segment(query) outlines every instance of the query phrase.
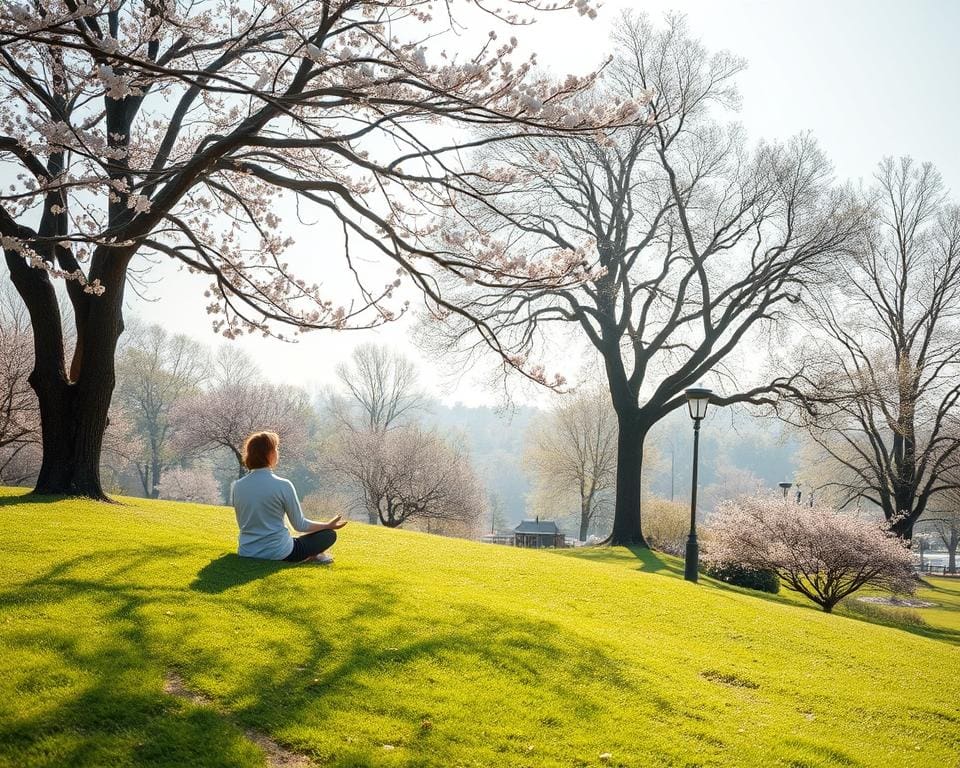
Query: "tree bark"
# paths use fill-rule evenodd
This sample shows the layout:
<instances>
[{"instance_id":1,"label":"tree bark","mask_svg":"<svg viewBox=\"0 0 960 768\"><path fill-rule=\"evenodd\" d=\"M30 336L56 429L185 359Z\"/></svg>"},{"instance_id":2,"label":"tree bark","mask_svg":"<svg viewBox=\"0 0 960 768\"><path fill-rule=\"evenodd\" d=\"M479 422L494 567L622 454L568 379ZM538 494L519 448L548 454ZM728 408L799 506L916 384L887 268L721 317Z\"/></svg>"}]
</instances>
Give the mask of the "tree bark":
<instances>
[{"instance_id":1,"label":"tree bark","mask_svg":"<svg viewBox=\"0 0 960 768\"><path fill-rule=\"evenodd\" d=\"M579 541L586 541L588 533L590 519L589 518L589 512L582 508L581 513L581 517L579 531Z\"/></svg>"},{"instance_id":2,"label":"tree bark","mask_svg":"<svg viewBox=\"0 0 960 768\"><path fill-rule=\"evenodd\" d=\"M616 484L616 496L613 527L609 544L621 546L648 546L642 532L641 515L641 473L644 441L648 427L643 427L637 413L618 414L618 432Z\"/></svg>"},{"instance_id":3,"label":"tree bark","mask_svg":"<svg viewBox=\"0 0 960 768\"><path fill-rule=\"evenodd\" d=\"M891 524L890 529L895 535L907 542L912 541L913 530L916 519L920 515L912 513Z\"/></svg>"},{"instance_id":4,"label":"tree bark","mask_svg":"<svg viewBox=\"0 0 960 768\"><path fill-rule=\"evenodd\" d=\"M73 302L76 317L77 343L70 376L66 371L64 337L58 299L49 275L42 269L30 267L17 256L7 253L6 260L12 281L29 311L34 335L34 366L28 381L38 397L41 420L43 458L34 492L39 494L72 495L107 500L100 481L100 461L110 402L115 384L114 358L118 339L123 330L122 305L127 255L121 253L96 263L90 279L100 279L106 292L98 297L83 295Z\"/></svg>"},{"instance_id":5,"label":"tree bark","mask_svg":"<svg viewBox=\"0 0 960 768\"><path fill-rule=\"evenodd\" d=\"M100 482L100 463L104 433L108 423L108 413L115 383L114 356L116 345L123 328L121 313L122 294L121 289L110 296L104 295L91 305L91 311L84 328L84 334L98 339L96 344L86 343L83 359L79 366L79 379L75 382L68 381L63 368L62 345L60 372L54 374L38 359L30 379L40 405L43 446L43 458L35 490L39 494L76 495L102 500L108 500ZM41 320L42 325L59 324L59 315Z\"/></svg>"}]
</instances>

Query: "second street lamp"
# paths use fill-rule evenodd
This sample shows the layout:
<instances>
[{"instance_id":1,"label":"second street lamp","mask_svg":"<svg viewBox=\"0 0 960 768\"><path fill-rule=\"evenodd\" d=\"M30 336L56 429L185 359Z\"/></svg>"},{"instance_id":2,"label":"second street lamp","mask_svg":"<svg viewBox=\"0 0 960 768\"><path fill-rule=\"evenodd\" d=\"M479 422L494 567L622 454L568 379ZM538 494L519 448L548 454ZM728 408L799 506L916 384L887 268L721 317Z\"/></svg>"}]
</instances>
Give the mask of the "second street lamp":
<instances>
[{"instance_id":1,"label":"second street lamp","mask_svg":"<svg viewBox=\"0 0 960 768\"><path fill-rule=\"evenodd\" d=\"M696 583L698 579L698 561L699 555L696 528L697 492L698 484L698 456L700 424L706 414L712 393L708 388L694 387L685 391L690 415L694 423L693 464L692 473L691 510L690 529L686 545L684 576L686 580Z\"/></svg>"}]
</instances>

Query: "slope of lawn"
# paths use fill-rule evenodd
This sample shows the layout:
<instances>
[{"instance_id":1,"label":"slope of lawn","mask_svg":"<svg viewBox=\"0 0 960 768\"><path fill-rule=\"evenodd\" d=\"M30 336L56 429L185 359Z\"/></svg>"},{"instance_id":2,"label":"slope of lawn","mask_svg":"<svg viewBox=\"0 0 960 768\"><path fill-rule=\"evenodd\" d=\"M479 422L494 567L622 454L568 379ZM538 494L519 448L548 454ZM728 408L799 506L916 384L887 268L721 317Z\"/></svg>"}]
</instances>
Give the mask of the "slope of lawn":
<instances>
[{"instance_id":1,"label":"slope of lawn","mask_svg":"<svg viewBox=\"0 0 960 768\"><path fill-rule=\"evenodd\" d=\"M132 499L116 505L26 498L19 489L0 492L0 766L401 766L956 766L960 743L960 645L703 582L698 587L668 576L677 563L614 549L589 557L567 557L355 525L342 531L334 567L295 566L236 558L231 509ZM279 753L265 737L297 754Z\"/></svg>"},{"instance_id":2,"label":"slope of lawn","mask_svg":"<svg viewBox=\"0 0 960 768\"><path fill-rule=\"evenodd\" d=\"M934 605L920 609L902 607L865 605L857 598L869 596L891 596L868 588L841 602L835 609L835 613L893 627L960 645L960 578L924 576L915 593L908 598ZM641 548L605 547L587 547L578 549L553 550L553 554L596 562L616 564L629 569L681 579L685 576L683 559ZM701 574L701 582L715 588L730 590L759 598L819 611L819 607L802 595L782 587L779 594L772 595L731 586L705 577Z\"/></svg>"}]
</instances>

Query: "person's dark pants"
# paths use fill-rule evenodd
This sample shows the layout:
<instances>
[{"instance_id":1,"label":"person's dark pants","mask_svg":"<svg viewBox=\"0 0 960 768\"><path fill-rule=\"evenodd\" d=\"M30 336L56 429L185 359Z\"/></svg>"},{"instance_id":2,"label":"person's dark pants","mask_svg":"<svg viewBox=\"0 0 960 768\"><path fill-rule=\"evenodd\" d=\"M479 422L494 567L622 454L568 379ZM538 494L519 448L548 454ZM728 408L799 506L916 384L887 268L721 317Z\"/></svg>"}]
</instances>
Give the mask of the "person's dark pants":
<instances>
[{"instance_id":1,"label":"person's dark pants","mask_svg":"<svg viewBox=\"0 0 960 768\"><path fill-rule=\"evenodd\" d=\"M291 553L284 560L290 562L301 562L327 550L335 543L337 536L336 532L330 529L313 532L293 539L294 547Z\"/></svg>"}]
</instances>

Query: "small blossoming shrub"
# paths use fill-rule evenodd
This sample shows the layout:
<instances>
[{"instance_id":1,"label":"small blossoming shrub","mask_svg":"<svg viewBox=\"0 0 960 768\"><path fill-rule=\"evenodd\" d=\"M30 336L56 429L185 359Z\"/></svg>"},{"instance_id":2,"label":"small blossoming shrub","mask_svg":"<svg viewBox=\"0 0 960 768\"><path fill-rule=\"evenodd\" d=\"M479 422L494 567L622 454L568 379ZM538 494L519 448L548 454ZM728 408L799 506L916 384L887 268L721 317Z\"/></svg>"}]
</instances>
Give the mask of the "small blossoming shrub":
<instances>
[{"instance_id":1,"label":"small blossoming shrub","mask_svg":"<svg viewBox=\"0 0 960 768\"><path fill-rule=\"evenodd\" d=\"M785 587L803 594L828 613L842 599L867 585L896 592L912 592L915 584L910 551L901 541L875 522L854 517L826 507L803 507L775 497L753 496L722 504L712 521L706 560L715 568L735 566L745 569L766 570L776 573Z\"/></svg>"}]
</instances>

